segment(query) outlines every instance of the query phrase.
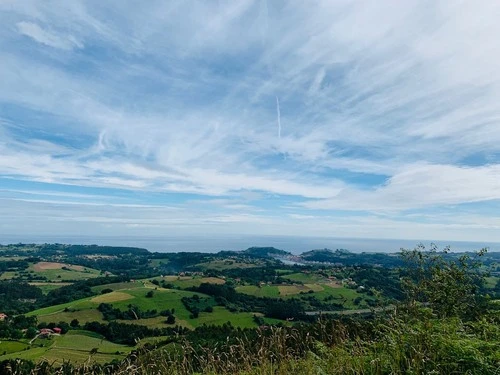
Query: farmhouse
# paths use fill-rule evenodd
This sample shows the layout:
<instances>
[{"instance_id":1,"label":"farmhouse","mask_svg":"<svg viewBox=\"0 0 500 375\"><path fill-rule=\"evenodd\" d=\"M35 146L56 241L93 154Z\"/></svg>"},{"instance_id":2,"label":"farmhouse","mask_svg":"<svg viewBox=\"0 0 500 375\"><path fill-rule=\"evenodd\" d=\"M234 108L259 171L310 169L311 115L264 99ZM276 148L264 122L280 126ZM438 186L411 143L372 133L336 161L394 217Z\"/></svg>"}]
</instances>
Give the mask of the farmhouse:
<instances>
[{"instance_id":1,"label":"farmhouse","mask_svg":"<svg viewBox=\"0 0 500 375\"><path fill-rule=\"evenodd\" d=\"M41 329L39 334L40 336L40 338L47 338L55 332L52 329L44 328L42 329Z\"/></svg>"}]
</instances>

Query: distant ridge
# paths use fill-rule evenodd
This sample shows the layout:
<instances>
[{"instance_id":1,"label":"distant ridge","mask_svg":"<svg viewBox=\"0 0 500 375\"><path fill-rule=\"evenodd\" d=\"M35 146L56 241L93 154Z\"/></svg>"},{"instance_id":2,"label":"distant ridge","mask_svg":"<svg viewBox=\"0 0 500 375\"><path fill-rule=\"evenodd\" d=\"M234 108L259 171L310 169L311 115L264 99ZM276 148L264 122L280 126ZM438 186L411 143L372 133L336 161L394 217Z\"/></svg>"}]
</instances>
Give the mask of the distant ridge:
<instances>
[{"instance_id":1,"label":"distant ridge","mask_svg":"<svg viewBox=\"0 0 500 375\"><path fill-rule=\"evenodd\" d=\"M251 247L241 252L245 254L258 257L267 257L284 256L291 255L291 253L283 250L278 249L274 247Z\"/></svg>"},{"instance_id":2,"label":"distant ridge","mask_svg":"<svg viewBox=\"0 0 500 375\"><path fill-rule=\"evenodd\" d=\"M337 261L341 258L351 257L354 254L345 249L336 249L335 251L330 249L325 248L323 249L317 249L308 251L301 254L301 258L307 261L328 262Z\"/></svg>"}]
</instances>

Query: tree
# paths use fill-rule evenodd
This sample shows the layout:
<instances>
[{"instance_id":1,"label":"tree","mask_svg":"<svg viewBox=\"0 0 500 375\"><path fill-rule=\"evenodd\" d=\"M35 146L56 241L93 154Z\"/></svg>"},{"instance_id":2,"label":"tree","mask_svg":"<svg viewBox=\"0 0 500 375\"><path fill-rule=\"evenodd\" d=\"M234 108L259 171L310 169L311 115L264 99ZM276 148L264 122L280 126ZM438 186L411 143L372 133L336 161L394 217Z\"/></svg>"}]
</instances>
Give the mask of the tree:
<instances>
[{"instance_id":1,"label":"tree","mask_svg":"<svg viewBox=\"0 0 500 375\"><path fill-rule=\"evenodd\" d=\"M146 294L147 299L148 298L152 298L154 294L153 290L152 290L150 291Z\"/></svg>"},{"instance_id":2,"label":"tree","mask_svg":"<svg viewBox=\"0 0 500 375\"><path fill-rule=\"evenodd\" d=\"M61 329L61 333L64 334L65 334L69 331L70 327L70 326L67 322L61 321L57 324L57 327Z\"/></svg>"},{"instance_id":3,"label":"tree","mask_svg":"<svg viewBox=\"0 0 500 375\"><path fill-rule=\"evenodd\" d=\"M30 327L26 330L25 337L29 339L30 339L34 338L37 334L37 329L34 327Z\"/></svg>"},{"instance_id":4,"label":"tree","mask_svg":"<svg viewBox=\"0 0 500 375\"><path fill-rule=\"evenodd\" d=\"M11 338L15 340L18 340L22 338L23 337L23 333L22 331L18 329L13 329L11 333Z\"/></svg>"},{"instance_id":5,"label":"tree","mask_svg":"<svg viewBox=\"0 0 500 375\"><path fill-rule=\"evenodd\" d=\"M169 315L166 320L166 323L169 324L174 324L175 322L175 316L171 315Z\"/></svg>"},{"instance_id":6,"label":"tree","mask_svg":"<svg viewBox=\"0 0 500 375\"><path fill-rule=\"evenodd\" d=\"M403 289L406 294L407 308L414 311L423 303L427 305L440 317L457 316L463 318L470 318L478 314L483 301L481 296L477 293L484 282L484 276L479 269L481 264L477 259L486 253L488 249L483 249L475 253L474 258L467 254L456 256L450 255L448 247L441 251L433 244L427 252L424 245L420 244L413 250L402 249L401 256L406 264L401 280Z\"/></svg>"},{"instance_id":7,"label":"tree","mask_svg":"<svg viewBox=\"0 0 500 375\"><path fill-rule=\"evenodd\" d=\"M75 328L79 327L80 323L79 322L77 319L73 319L70 323L70 326L74 328Z\"/></svg>"}]
</instances>

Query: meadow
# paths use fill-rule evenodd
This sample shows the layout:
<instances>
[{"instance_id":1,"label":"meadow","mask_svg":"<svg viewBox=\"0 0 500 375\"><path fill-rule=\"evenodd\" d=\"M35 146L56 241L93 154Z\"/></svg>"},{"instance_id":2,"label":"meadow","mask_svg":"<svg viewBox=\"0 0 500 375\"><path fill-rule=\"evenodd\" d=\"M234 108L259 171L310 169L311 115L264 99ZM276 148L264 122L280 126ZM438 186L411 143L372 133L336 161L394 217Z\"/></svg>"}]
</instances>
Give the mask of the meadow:
<instances>
[{"instance_id":1,"label":"meadow","mask_svg":"<svg viewBox=\"0 0 500 375\"><path fill-rule=\"evenodd\" d=\"M39 262L34 264L31 264L27 271L33 271L34 275L45 277L47 281L71 281L84 280L101 276L101 271L90 268L68 264L53 262Z\"/></svg>"},{"instance_id":2,"label":"meadow","mask_svg":"<svg viewBox=\"0 0 500 375\"><path fill-rule=\"evenodd\" d=\"M185 289L193 287L197 287L204 283L216 284L220 285L225 283L225 280L215 277L190 276L165 276L156 278L154 279L160 281L164 280L166 284L171 284L181 289Z\"/></svg>"},{"instance_id":3,"label":"meadow","mask_svg":"<svg viewBox=\"0 0 500 375\"><path fill-rule=\"evenodd\" d=\"M47 339L36 339L31 346L25 342L9 341L0 343L0 353L8 352L0 356L0 361L11 358L16 358L30 360L38 360L42 359L59 366L63 361L70 361L76 364L81 364L87 362L105 363L117 359L122 359L132 351L135 347L117 344L108 341L98 334L91 332L79 330L72 330L65 334L58 336L54 335ZM98 352L90 354L93 350Z\"/></svg>"},{"instance_id":4,"label":"meadow","mask_svg":"<svg viewBox=\"0 0 500 375\"><path fill-rule=\"evenodd\" d=\"M98 270L77 265L54 262L40 262L34 263L30 262L28 268L21 270L4 271L0 276L0 280L9 280L17 278L34 282L53 283L60 283L76 281L102 276L102 272ZM50 287L45 289L48 291ZM64 285L63 283L58 286Z\"/></svg>"},{"instance_id":5,"label":"meadow","mask_svg":"<svg viewBox=\"0 0 500 375\"><path fill-rule=\"evenodd\" d=\"M173 310L177 325L192 329L204 324L212 324L221 325L229 321L233 326L244 328L257 326L253 319L254 312L232 312L221 306L213 306L213 312L200 312L198 318L193 318L191 312L187 310L181 300L184 297L191 297L195 295L201 298L211 299L212 297L199 293L184 290L156 288L153 283L149 288L143 286L146 281L131 283L118 283L118 290L108 293L82 299L67 303L40 309L30 312L26 316L36 316L40 322L56 322L63 321L69 323L76 318L81 324L94 321L104 322L102 313L96 309L102 303L112 304L114 308L124 311L131 305L139 307L142 311L151 310L161 311L166 310ZM119 320L120 322L144 325L151 328L166 327L165 317L158 317L135 320ZM154 295L150 298L145 295L152 290ZM107 288L113 288L113 284L106 284ZM130 287L125 290L124 286Z\"/></svg>"},{"instance_id":6,"label":"meadow","mask_svg":"<svg viewBox=\"0 0 500 375\"><path fill-rule=\"evenodd\" d=\"M215 270L218 271L232 269L252 268L257 267L263 266L265 264L261 260L245 261L241 261L230 259L225 259L223 260L214 260L207 262L197 264L197 266L203 269Z\"/></svg>"}]
</instances>

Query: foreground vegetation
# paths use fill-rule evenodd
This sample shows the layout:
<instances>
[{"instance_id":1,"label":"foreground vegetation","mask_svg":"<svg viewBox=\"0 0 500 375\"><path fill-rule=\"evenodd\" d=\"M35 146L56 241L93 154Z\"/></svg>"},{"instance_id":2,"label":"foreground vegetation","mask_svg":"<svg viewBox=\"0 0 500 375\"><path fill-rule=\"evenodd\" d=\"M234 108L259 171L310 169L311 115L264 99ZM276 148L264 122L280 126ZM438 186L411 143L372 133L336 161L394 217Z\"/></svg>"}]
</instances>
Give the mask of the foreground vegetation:
<instances>
[{"instance_id":1,"label":"foreground vegetation","mask_svg":"<svg viewBox=\"0 0 500 375\"><path fill-rule=\"evenodd\" d=\"M21 374L77 373L82 374L189 374L193 373L214 374L333 374L489 374L497 373L500 362L498 317L489 316L473 322L465 322L456 317L438 320L433 317L430 310L422 311L419 317L411 316L402 311L372 320L322 320L308 327L272 327L243 335L239 332L225 331L231 339L221 339L217 345L187 339L176 345L170 344L156 349L152 347L135 352L120 363L105 366L84 364L76 367L68 363L59 368L47 362L37 364L21 361L2 363L4 373Z\"/></svg>"}]
</instances>

